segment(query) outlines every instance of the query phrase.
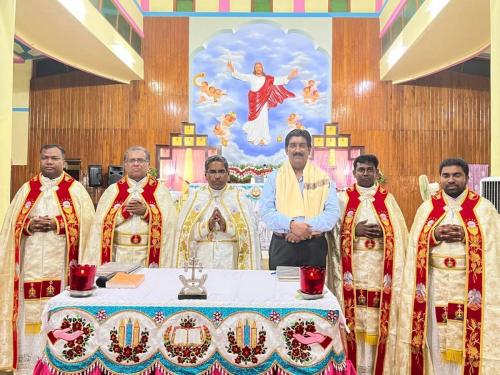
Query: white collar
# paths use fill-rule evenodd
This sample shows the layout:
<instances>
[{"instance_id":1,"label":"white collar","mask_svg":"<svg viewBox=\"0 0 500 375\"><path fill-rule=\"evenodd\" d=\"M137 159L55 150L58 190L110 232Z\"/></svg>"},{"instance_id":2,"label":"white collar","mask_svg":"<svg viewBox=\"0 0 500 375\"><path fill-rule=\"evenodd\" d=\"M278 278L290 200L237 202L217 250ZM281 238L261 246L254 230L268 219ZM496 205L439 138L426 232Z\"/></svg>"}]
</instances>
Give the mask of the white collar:
<instances>
[{"instance_id":1,"label":"white collar","mask_svg":"<svg viewBox=\"0 0 500 375\"><path fill-rule=\"evenodd\" d=\"M210 194L212 198L218 198L222 196L225 192L228 186L228 184L226 184L223 189L217 190L216 190L212 188L208 185L207 186Z\"/></svg>"},{"instance_id":2,"label":"white collar","mask_svg":"<svg viewBox=\"0 0 500 375\"><path fill-rule=\"evenodd\" d=\"M378 188L378 184L376 183L370 187L363 187L357 184L356 183L356 187L360 195L371 195L373 196L376 192Z\"/></svg>"},{"instance_id":3,"label":"white collar","mask_svg":"<svg viewBox=\"0 0 500 375\"><path fill-rule=\"evenodd\" d=\"M140 186L145 185L148 176L146 174L146 176L141 179L142 180L136 181L129 177L127 178L129 185L129 186L133 186L140 185Z\"/></svg>"},{"instance_id":4,"label":"white collar","mask_svg":"<svg viewBox=\"0 0 500 375\"><path fill-rule=\"evenodd\" d=\"M454 198L450 196L443 191L443 196L447 205L444 207L445 211L449 212L447 211L457 212L457 213L462 210L461 204L462 204L464 199L466 196L468 191L467 187L458 197Z\"/></svg>"},{"instance_id":5,"label":"white collar","mask_svg":"<svg viewBox=\"0 0 500 375\"><path fill-rule=\"evenodd\" d=\"M64 171L61 175L53 179L52 179L41 174L39 175L41 176L40 181L42 186L41 186L40 190L43 191L53 190L54 191L58 190L58 185L59 183L62 179L64 175Z\"/></svg>"},{"instance_id":6,"label":"white collar","mask_svg":"<svg viewBox=\"0 0 500 375\"><path fill-rule=\"evenodd\" d=\"M129 187L127 190L128 193L133 194L140 194L143 192L143 188L147 181L148 177L147 174L142 180L136 181L130 178L126 178L129 185Z\"/></svg>"}]
</instances>

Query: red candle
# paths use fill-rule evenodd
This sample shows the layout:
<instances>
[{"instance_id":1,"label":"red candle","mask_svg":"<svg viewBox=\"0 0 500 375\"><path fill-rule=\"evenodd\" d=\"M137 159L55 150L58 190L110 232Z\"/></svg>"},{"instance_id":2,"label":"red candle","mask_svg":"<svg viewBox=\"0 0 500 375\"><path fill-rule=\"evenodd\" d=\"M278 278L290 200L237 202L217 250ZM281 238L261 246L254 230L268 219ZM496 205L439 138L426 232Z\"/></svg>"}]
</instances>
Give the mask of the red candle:
<instances>
[{"instance_id":1,"label":"red candle","mask_svg":"<svg viewBox=\"0 0 500 375\"><path fill-rule=\"evenodd\" d=\"M96 272L96 266L92 265L75 265L70 267L70 289L77 291L84 291L93 289Z\"/></svg>"},{"instance_id":2,"label":"red candle","mask_svg":"<svg viewBox=\"0 0 500 375\"><path fill-rule=\"evenodd\" d=\"M300 269L300 289L302 293L315 295L322 294L325 280L325 267L306 266L302 266Z\"/></svg>"}]
</instances>

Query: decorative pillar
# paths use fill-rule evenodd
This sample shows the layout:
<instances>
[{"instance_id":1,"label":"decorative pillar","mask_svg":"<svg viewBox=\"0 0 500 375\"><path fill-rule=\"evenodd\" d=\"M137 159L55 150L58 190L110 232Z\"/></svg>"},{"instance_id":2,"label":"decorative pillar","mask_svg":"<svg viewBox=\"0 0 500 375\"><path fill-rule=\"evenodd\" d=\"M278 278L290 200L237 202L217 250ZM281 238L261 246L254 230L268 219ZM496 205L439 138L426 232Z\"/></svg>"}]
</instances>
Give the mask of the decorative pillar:
<instances>
[{"instance_id":1,"label":"decorative pillar","mask_svg":"<svg viewBox=\"0 0 500 375\"><path fill-rule=\"evenodd\" d=\"M12 103L13 81L13 45L15 29L15 18L16 0L2 0L0 3L0 99L0 170L1 177L0 182L0 226L3 221L6 212L10 202L11 168L12 134Z\"/></svg>"},{"instance_id":2,"label":"decorative pillar","mask_svg":"<svg viewBox=\"0 0 500 375\"><path fill-rule=\"evenodd\" d=\"M500 149L500 0L490 0L490 24L491 46L491 62L490 66L491 72L490 92L491 98L491 104L490 147L491 168L490 175L493 176L500 176L500 152L497 151Z\"/></svg>"}]
</instances>

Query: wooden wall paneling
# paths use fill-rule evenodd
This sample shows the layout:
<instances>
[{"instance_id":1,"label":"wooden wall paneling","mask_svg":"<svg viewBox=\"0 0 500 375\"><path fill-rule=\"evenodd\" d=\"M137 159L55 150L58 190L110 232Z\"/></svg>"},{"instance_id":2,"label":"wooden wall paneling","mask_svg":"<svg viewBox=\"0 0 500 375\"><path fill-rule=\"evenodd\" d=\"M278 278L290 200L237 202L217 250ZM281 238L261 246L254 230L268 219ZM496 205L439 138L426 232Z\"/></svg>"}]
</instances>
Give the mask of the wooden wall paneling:
<instances>
[{"instance_id":1,"label":"wooden wall paneling","mask_svg":"<svg viewBox=\"0 0 500 375\"><path fill-rule=\"evenodd\" d=\"M417 180L420 174L426 174L433 180L437 179L439 162L445 157L458 155L473 163L488 163L490 154L489 142L490 112L489 82L487 78L446 71L407 84L395 85L379 81L380 42L378 36L378 21L374 19L337 19L332 19L333 26L332 47L332 121L338 122L342 133L352 134L352 144L365 145L365 152L377 154L381 162L380 166L387 178L387 186L397 198L409 225L420 202ZM146 37L143 44L143 55L145 66L145 79L127 85L114 83L79 71L33 79L31 83L29 162L28 167L12 167L12 189L13 193L32 175L38 171L38 150L42 143L52 142L62 143L68 151L68 157L81 157L83 172L89 164L101 164L105 173L109 165L121 164L123 151L129 146L139 144L148 147L155 161L155 144L168 144L170 132L179 132L181 121L187 121L189 116L189 22L188 18L145 18L144 28Z\"/></svg>"},{"instance_id":2,"label":"wooden wall paneling","mask_svg":"<svg viewBox=\"0 0 500 375\"><path fill-rule=\"evenodd\" d=\"M344 19L333 19L332 108L333 121L338 121L343 133L351 133L354 144L366 145L365 152L377 154L381 162L380 167L387 178L387 186L397 198L408 224L411 224L416 209L421 202L418 186L418 175L427 174L431 180L437 180L439 163L444 157L461 156L471 163L489 163L490 108L489 79L481 77L446 71L409 83L398 85L379 81L380 43L377 34L378 20Z\"/></svg>"},{"instance_id":3,"label":"wooden wall paneling","mask_svg":"<svg viewBox=\"0 0 500 375\"><path fill-rule=\"evenodd\" d=\"M144 93L147 105L144 109L148 127L156 128L161 139L155 139L155 144L169 142L168 135L170 131L180 131L180 123L189 119L188 93L189 87L189 49L189 22L187 18L147 18L145 24L145 34L153 37L145 39L143 56L145 63L145 70Z\"/></svg>"},{"instance_id":4,"label":"wooden wall paneling","mask_svg":"<svg viewBox=\"0 0 500 375\"><path fill-rule=\"evenodd\" d=\"M60 143L66 148L68 158L81 158L82 171L86 172L89 164L101 164L105 174L109 165L120 165L126 148L139 144L149 149L154 163L155 157L155 145L159 143L168 143L168 133L180 130L180 123L188 120L189 56L188 58L189 22L188 18L147 18L144 23L145 37L143 45L143 57L145 65L145 81L133 81L130 85L117 83L79 71L37 78L31 80L29 146L28 166L11 168L13 175L11 189L12 197L22 184L39 170L39 147L45 143Z\"/></svg>"}]
</instances>

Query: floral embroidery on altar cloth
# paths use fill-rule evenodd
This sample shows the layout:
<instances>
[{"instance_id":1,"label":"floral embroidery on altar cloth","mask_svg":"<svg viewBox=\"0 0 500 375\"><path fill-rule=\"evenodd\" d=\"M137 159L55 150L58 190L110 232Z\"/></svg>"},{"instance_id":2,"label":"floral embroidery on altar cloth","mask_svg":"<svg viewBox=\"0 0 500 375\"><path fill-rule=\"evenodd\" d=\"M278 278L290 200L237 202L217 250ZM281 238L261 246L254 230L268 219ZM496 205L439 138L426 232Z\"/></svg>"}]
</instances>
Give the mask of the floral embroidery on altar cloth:
<instances>
[{"instance_id":1,"label":"floral embroidery on altar cloth","mask_svg":"<svg viewBox=\"0 0 500 375\"><path fill-rule=\"evenodd\" d=\"M72 336L65 337L62 335L56 335L57 339L66 341L63 348L62 354L65 359L71 361L83 357L86 353L86 348L90 337L94 336L94 329L91 324L81 317L74 317L66 316L61 323L61 330L66 334ZM53 337L57 333L53 331L49 333L49 339L51 333Z\"/></svg>"},{"instance_id":2,"label":"floral embroidery on altar cloth","mask_svg":"<svg viewBox=\"0 0 500 375\"><path fill-rule=\"evenodd\" d=\"M236 312L234 308L180 309L150 307L141 310L106 308L94 306L77 310L60 310L50 315L51 327L57 327L55 331L57 343L46 346L43 360L53 371L68 372L83 375L91 366L114 373L143 373L153 368L162 369L164 374L185 373L196 369L208 374L215 367L222 373L240 373L244 370L250 374L270 373L278 368L285 374L293 374L296 367L306 367L315 373L322 373L329 365L341 371L346 364L341 342L335 330L339 317L339 310L321 310L310 312L279 308L251 309ZM72 337L79 328L84 333L78 337Z\"/></svg>"},{"instance_id":3,"label":"floral embroidery on altar cloth","mask_svg":"<svg viewBox=\"0 0 500 375\"><path fill-rule=\"evenodd\" d=\"M236 358L234 359L234 363L239 364L257 364L259 361L258 355L266 354L267 348L265 345L267 334L263 327L257 332L256 320L247 319L243 320L239 320L235 329L236 330L229 329L227 335L228 343L226 347L228 354L236 354Z\"/></svg>"},{"instance_id":4,"label":"floral embroidery on altar cloth","mask_svg":"<svg viewBox=\"0 0 500 375\"><path fill-rule=\"evenodd\" d=\"M116 353L117 355L115 359L117 363L138 363L140 359L139 355L147 352L149 348L149 333L148 329L140 330L139 320L135 320L132 324L132 319L122 320L117 330L115 327L110 332L110 340L111 342L108 347L109 352Z\"/></svg>"}]
</instances>

